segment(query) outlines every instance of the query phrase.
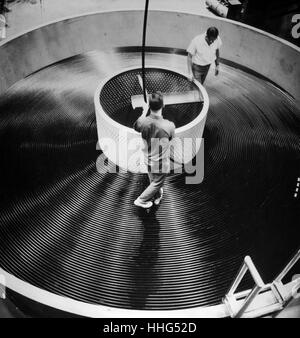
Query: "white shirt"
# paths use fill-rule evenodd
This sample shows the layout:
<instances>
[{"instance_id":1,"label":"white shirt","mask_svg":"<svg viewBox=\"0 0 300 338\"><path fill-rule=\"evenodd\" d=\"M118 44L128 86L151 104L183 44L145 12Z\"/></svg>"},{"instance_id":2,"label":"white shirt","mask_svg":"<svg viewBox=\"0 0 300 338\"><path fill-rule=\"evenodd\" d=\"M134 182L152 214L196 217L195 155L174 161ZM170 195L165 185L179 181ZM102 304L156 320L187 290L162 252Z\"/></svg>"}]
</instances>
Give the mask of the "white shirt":
<instances>
[{"instance_id":1,"label":"white shirt","mask_svg":"<svg viewBox=\"0 0 300 338\"><path fill-rule=\"evenodd\" d=\"M192 56L192 62L198 65L204 66L213 63L216 59L216 50L220 48L222 44L221 38L218 35L218 38L210 45L209 46L205 39L206 33L205 33L195 37L191 42L188 48L187 47L187 52L191 54Z\"/></svg>"}]
</instances>

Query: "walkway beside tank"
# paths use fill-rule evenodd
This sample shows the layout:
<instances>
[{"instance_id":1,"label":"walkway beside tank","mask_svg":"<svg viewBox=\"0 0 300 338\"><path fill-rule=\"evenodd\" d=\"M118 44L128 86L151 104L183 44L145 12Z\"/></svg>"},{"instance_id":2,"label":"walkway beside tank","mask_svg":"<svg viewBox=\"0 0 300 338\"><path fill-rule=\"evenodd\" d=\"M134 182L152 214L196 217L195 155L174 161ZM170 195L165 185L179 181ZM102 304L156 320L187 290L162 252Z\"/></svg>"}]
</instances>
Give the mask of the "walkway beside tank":
<instances>
[{"instance_id":1,"label":"walkway beside tank","mask_svg":"<svg viewBox=\"0 0 300 338\"><path fill-rule=\"evenodd\" d=\"M97 11L128 9L144 9L145 2L141 0L62 0L34 0L23 2L13 3L8 6L11 10L7 17L9 26L7 29L7 38L11 37L22 32L47 23L48 22L58 20L70 16L83 15L81 14ZM207 8L204 0L151 0L149 3L149 10L153 9L168 10L191 11L199 15L213 15Z\"/></svg>"}]
</instances>

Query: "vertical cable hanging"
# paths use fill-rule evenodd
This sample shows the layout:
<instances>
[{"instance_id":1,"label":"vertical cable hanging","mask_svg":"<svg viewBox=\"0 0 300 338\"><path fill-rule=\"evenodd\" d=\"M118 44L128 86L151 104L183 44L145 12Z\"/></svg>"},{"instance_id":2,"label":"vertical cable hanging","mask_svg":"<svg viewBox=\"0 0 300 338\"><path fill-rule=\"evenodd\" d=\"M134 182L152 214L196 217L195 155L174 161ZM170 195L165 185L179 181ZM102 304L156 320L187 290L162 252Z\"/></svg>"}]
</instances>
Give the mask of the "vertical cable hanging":
<instances>
[{"instance_id":1,"label":"vertical cable hanging","mask_svg":"<svg viewBox=\"0 0 300 338\"><path fill-rule=\"evenodd\" d=\"M145 82L145 50L146 36L147 20L148 12L149 0L146 0L145 3L144 17L143 30L142 49L142 74L143 92L144 100L146 103L147 99L146 89Z\"/></svg>"}]
</instances>

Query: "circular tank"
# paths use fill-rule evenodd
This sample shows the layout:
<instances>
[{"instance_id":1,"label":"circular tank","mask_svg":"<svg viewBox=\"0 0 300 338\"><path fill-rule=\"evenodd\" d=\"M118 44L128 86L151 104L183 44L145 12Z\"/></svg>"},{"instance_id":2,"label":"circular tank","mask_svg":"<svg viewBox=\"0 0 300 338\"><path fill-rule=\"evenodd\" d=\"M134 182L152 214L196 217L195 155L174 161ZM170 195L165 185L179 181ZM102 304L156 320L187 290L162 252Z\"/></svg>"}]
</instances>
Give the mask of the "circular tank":
<instances>
[{"instance_id":1,"label":"circular tank","mask_svg":"<svg viewBox=\"0 0 300 338\"><path fill-rule=\"evenodd\" d=\"M299 219L299 200L293 197L299 168L299 56L299 48L262 31L229 20L169 11L149 11L146 67L169 69L184 76L186 72L186 48L190 40L198 33L213 25L219 29L223 40L221 74L216 80L210 72L205 86L210 102L203 134L205 141L204 181L199 185L185 185L186 173L169 177L166 183L165 199L159 209L146 215L133 208L132 202L147 183L144 175L120 171L117 175L99 174L96 169L96 160L99 153L94 95L99 84L131 68L140 68L140 34L144 12L135 10L96 13L49 23L0 44L0 70L1 114L0 129L2 162L1 175L2 194L1 205L1 273L9 290L8 294L19 306L42 316L45 309L83 316L155 317L164 316L183 317L228 316L227 310L221 302L238 270L245 255L250 255L269 282L290 257L298 243L299 233L295 220Z\"/></svg>"}]
</instances>

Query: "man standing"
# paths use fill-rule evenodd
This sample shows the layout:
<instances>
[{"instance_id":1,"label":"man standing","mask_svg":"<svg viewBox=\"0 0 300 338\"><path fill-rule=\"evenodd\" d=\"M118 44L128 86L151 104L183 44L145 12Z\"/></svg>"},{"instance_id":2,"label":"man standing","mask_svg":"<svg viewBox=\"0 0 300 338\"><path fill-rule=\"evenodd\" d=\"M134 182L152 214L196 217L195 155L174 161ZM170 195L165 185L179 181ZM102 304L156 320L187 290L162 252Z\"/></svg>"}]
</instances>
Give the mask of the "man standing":
<instances>
[{"instance_id":1,"label":"man standing","mask_svg":"<svg viewBox=\"0 0 300 338\"><path fill-rule=\"evenodd\" d=\"M221 38L219 37L219 33L217 27L209 27L206 33L196 36L191 42L188 48L187 47L188 57L187 61L188 67L188 72L190 80L194 78L203 84L205 80L209 70L211 64L215 61L215 75L217 76L219 73L219 62L220 54L219 50L222 44Z\"/></svg>"},{"instance_id":2,"label":"man standing","mask_svg":"<svg viewBox=\"0 0 300 338\"><path fill-rule=\"evenodd\" d=\"M162 117L162 109L164 105L163 100L163 96L159 91L149 96L150 115L145 117L147 111L144 107L144 114L134 123L134 129L141 133L145 144L144 151L144 155L147 167L150 184L138 198L134 202L135 205L143 208L150 208L153 204L152 199L155 205L159 204L163 195L163 185L166 177L170 170L170 142L175 133L175 127L174 123L167 120Z\"/></svg>"}]
</instances>

